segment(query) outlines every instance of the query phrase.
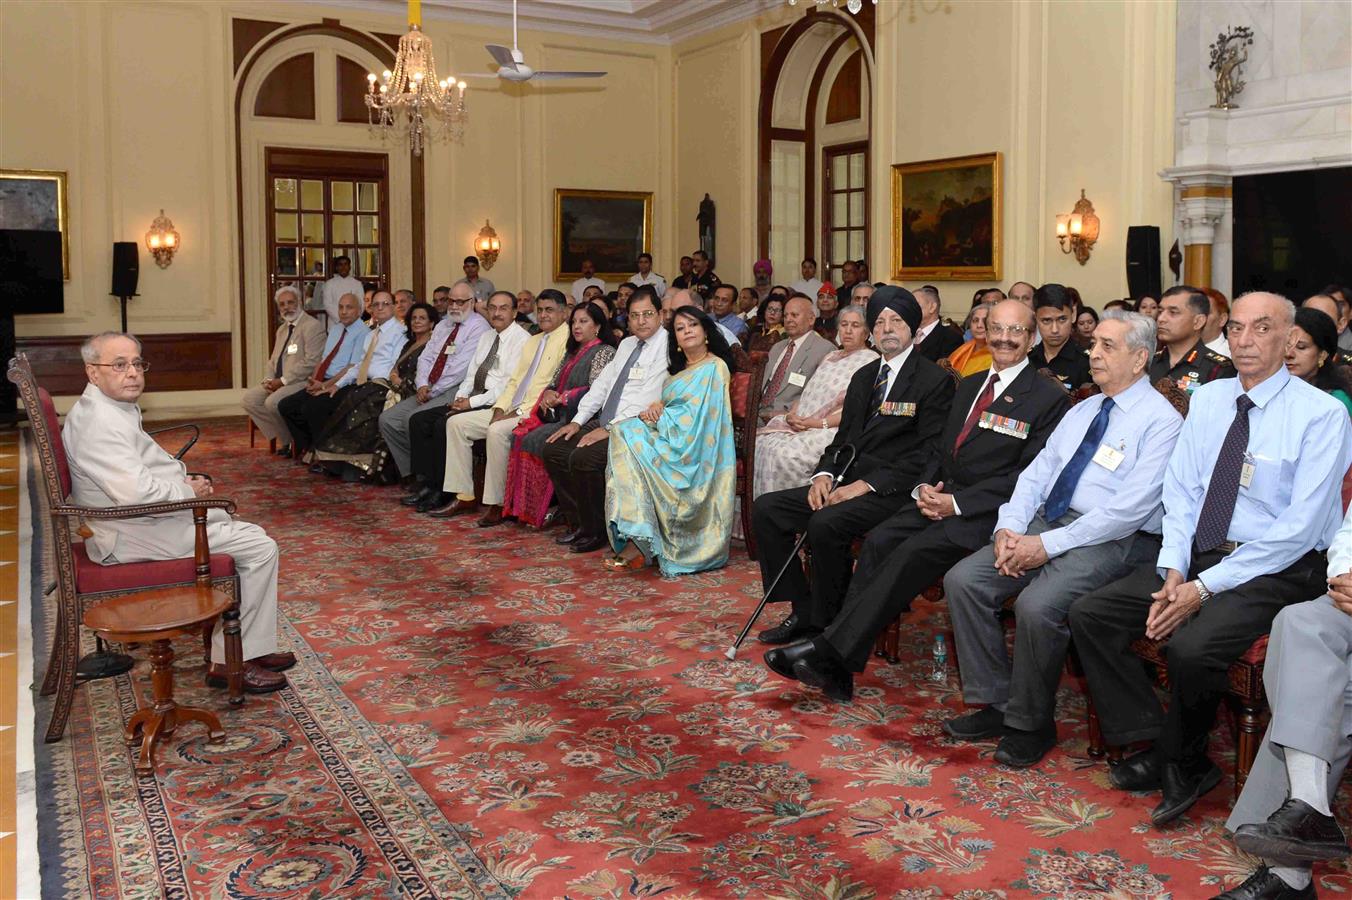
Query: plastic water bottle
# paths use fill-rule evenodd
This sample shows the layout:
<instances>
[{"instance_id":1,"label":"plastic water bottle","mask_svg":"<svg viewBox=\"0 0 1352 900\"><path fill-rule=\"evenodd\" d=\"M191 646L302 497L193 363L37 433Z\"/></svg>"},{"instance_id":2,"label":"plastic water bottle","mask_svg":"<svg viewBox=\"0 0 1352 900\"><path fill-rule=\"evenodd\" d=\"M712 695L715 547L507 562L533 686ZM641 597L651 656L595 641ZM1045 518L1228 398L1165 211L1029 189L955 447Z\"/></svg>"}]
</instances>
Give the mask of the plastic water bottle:
<instances>
[{"instance_id":1,"label":"plastic water bottle","mask_svg":"<svg viewBox=\"0 0 1352 900\"><path fill-rule=\"evenodd\" d=\"M948 678L947 669L948 654L944 633L937 633L932 651L933 659L933 666L931 678L935 683L946 683Z\"/></svg>"}]
</instances>

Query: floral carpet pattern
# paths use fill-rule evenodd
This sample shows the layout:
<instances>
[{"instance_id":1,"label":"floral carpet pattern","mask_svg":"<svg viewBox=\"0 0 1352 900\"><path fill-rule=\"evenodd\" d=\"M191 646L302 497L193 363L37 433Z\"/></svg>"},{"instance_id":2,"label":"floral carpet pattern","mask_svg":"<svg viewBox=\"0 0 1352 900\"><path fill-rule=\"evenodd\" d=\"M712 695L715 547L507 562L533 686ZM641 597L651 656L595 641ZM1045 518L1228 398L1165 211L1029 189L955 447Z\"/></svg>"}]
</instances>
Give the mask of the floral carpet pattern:
<instances>
[{"instance_id":1,"label":"floral carpet pattern","mask_svg":"<svg viewBox=\"0 0 1352 900\"><path fill-rule=\"evenodd\" d=\"M994 743L964 745L946 738L939 723L962 708L956 675L933 681L930 645L947 623L942 607L920 600L906 622L900 663L872 662L847 706L767 672L753 646L732 662L722 655L759 596L759 572L738 545L724 570L679 578L602 571L598 555L570 555L544 535L512 525L480 531L464 519L434 522L396 505L397 491L336 482L247 446L245 426L234 422L210 425L192 455L193 468L213 473L218 495L236 498L241 517L263 524L282 546L282 641L301 657L288 690L231 708L201 684L201 648L182 642L177 663L179 697L219 709L229 737L219 745L188 725L160 749L158 777L136 778L120 727L149 689L143 664L126 677L81 687L65 741L40 748L44 852L60 857L43 872L47 896L285 898L353 897L784 898L827 900L882 898L1205 898L1244 879L1255 863L1232 846L1223 827L1232 794L1229 778L1175 825L1160 831L1147 825L1153 798L1113 791L1104 764L1087 757L1081 694L1068 680L1059 703L1062 744L1037 768L1020 772L993 762ZM1352 873L1341 863L1315 872L1321 893L1352 892ZM1227 729L1218 727L1215 754L1227 769L1233 764ZM1336 811L1351 821L1345 790Z\"/></svg>"}]
</instances>

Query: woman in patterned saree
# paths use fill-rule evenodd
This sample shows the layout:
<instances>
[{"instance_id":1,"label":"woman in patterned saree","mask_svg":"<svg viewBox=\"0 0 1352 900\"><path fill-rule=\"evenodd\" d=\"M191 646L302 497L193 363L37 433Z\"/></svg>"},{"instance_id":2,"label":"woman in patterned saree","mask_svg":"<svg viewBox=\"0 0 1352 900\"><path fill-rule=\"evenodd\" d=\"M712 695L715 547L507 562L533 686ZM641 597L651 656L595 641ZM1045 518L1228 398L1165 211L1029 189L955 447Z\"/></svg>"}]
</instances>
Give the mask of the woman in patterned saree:
<instances>
[{"instance_id":1,"label":"woman in patterned saree","mask_svg":"<svg viewBox=\"0 0 1352 900\"><path fill-rule=\"evenodd\" d=\"M415 383L418 358L440 317L432 306L424 301L412 305L404 318L407 339L387 379L374 379L350 392L328 421L316 442L316 459L323 462L346 463L363 473L362 479L371 482L384 480L380 473L390 461L377 425L383 411L416 391ZM344 477L354 469L345 469Z\"/></svg>"},{"instance_id":2,"label":"woman in patterned saree","mask_svg":"<svg viewBox=\"0 0 1352 900\"><path fill-rule=\"evenodd\" d=\"M850 306L840 310L837 319L837 336L843 348L825 356L788 413L776 416L758 430L755 451L756 456L753 489L754 496L808 484L815 465L834 437L839 423L846 390L855 371L877 358L877 354L867 347L869 333L862 308Z\"/></svg>"},{"instance_id":3,"label":"woman in patterned saree","mask_svg":"<svg viewBox=\"0 0 1352 900\"><path fill-rule=\"evenodd\" d=\"M542 528L553 497L553 485L543 465L541 455L547 438L571 418L593 381L614 356L616 341L603 309L594 302L574 306L569 319L570 335L560 367L551 383L541 394L530 415L524 417L513 431L514 441L508 464L503 515L514 515L521 523Z\"/></svg>"},{"instance_id":4,"label":"woman in patterned saree","mask_svg":"<svg viewBox=\"0 0 1352 900\"><path fill-rule=\"evenodd\" d=\"M606 486L606 519L614 556L603 561L608 569L640 568L654 560L665 577L719 568L727 562L734 506L736 467L729 390L732 352L711 318L696 306L682 306L675 311L669 333L669 375L660 398L636 417L618 421L611 426Z\"/></svg>"}]
</instances>

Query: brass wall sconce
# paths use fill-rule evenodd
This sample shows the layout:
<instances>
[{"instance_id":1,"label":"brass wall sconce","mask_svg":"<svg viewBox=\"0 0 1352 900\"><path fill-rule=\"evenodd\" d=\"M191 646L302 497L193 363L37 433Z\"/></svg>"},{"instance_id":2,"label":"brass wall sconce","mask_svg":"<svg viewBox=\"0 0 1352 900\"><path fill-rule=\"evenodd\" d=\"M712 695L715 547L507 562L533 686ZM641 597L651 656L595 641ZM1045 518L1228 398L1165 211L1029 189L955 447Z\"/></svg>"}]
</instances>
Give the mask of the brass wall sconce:
<instances>
[{"instance_id":1,"label":"brass wall sconce","mask_svg":"<svg viewBox=\"0 0 1352 900\"><path fill-rule=\"evenodd\" d=\"M146 245L160 268L167 268L171 263L175 254L180 246L180 235L174 228L172 221L165 216L163 208L155 219L145 237Z\"/></svg>"},{"instance_id":2,"label":"brass wall sconce","mask_svg":"<svg viewBox=\"0 0 1352 900\"><path fill-rule=\"evenodd\" d=\"M1071 214L1059 214L1056 218L1056 235L1063 253L1073 253L1077 261L1082 265L1086 263L1099 236L1100 220L1095 214L1093 204L1085 197L1085 189L1081 189L1081 197L1075 204Z\"/></svg>"},{"instance_id":3,"label":"brass wall sconce","mask_svg":"<svg viewBox=\"0 0 1352 900\"><path fill-rule=\"evenodd\" d=\"M480 262L481 267L486 271L491 269L498 259L501 244L496 231L492 227L487 219L485 225L480 230L474 244L475 253Z\"/></svg>"}]
</instances>

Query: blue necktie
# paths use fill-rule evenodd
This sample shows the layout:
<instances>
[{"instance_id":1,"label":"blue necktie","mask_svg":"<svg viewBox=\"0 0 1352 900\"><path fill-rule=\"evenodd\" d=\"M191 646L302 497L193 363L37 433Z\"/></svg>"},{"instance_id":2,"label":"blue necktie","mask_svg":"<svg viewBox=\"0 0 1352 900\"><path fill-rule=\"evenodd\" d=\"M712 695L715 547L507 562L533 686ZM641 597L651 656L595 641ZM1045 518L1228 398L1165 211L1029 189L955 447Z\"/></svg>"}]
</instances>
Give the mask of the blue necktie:
<instances>
[{"instance_id":1,"label":"blue necktie","mask_svg":"<svg viewBox=\"0 0 1352 900\"><path fill-rule=\"evenodd\" d=\"M604 427L610 424L616 415L624 388L628 381L630 372L639 358L647 341L638 341L631 354L619 371L615 381L599 415L597 421L600 426Z\"/></svg>"},{"instance_id":2,"label":"blue necktie","mask_svg":"<svg viewBox=\"0 0 1352 900\"><path fill-rule=\"evenodd\" d=\"M870 419L880 413L881 404L885 401L887 392L887 383L890 369L887 363L883 362L880 366L875 382L872 393Z\"/></svg>"},{"instance_id":3,"label":"blue necktie","mask_svg":"<svg viewBox=\"0 0 1352 900\"><path fill-rule=\"evenodd\" d=\"M1110 414L1115 404L1113 398L1105 398L1099 411L1086 432L1079 446L1061 472L1048 495L1044 508L1044 517L1049 524L1057 521L1069 510L1073 495L1083 472L1096 452L1106 430Z\"/></svg>"}]
</instances>

